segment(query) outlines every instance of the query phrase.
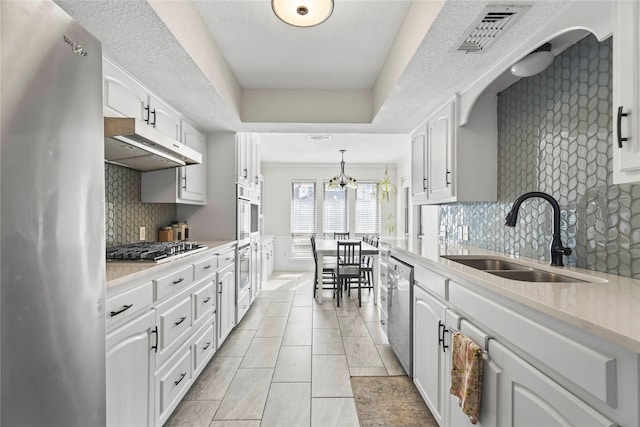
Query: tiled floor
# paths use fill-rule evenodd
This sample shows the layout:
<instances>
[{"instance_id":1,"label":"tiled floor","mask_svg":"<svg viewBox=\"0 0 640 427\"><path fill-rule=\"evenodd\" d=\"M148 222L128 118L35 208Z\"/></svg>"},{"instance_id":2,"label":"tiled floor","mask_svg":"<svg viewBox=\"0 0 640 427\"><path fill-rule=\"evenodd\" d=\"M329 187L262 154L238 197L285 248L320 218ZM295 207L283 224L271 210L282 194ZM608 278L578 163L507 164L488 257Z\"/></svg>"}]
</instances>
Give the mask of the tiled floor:
<instances>
[{"instance_id":1,"label":"tiled floor","mask_svg":"<svg viewBox=\"0 0 640 427\"><path fill-rule=\"evenodd\" d=\"M276 273L261 292L241 323L232 332L164 426L240 427L351 426L359 425L349 376L380 376L405 374L380 328L378 313L371 294L363 292L362 308L357 306L357 292L352 292L352 299L336 308L329 291L325 291L324 305L317 305L312 296L312 273Z\"/></svg>"}]
</instances>

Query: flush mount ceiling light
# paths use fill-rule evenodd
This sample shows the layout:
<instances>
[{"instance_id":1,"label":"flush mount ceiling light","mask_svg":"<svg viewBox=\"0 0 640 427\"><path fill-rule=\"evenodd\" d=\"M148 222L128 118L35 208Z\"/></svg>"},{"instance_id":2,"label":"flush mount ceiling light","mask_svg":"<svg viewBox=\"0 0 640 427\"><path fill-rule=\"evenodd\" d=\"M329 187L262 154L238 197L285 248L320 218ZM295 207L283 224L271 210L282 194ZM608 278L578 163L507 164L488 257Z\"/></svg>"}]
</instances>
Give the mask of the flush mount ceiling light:
<instances>
[{"instance_id":1,"label":"flush mount ceiling light","mask_svg":"<svg viewBox=\"0 0 640 427\"><path fill-rule=\"evenodd\" d=\"M527 77L532 76L541 72L547 68L553 62L554 56L551 50L551 43L546 43L522 59L511 67L511 73L518 77Z\"/></svg>"},{"instance_id":2,"label":"flush mount ceiling light","mask_svg":"<svg viewBox=\"0 0 640 427\"><path fill-rule=\"evenodd\" d=\"M346 175L344 171L345 164L344 159L344 152L347 150L341 149L342 159L340 163L340 174L330 179L328 186L329 189L343 188L345 187L353 189L357 188L357 184L356 179Z\"/></svg>"},{"instance_id":3,"label":"flush mount ceiling light","mask_svg":"<svg viewBox=\"0 0 640 427\"><path fill-rule=\"evenodd\" d=\"M327 20L332 15L334 4L333 0L272 0L271 2L273 11L278 18L289 25L300 27L309 27L317 25Z\"/></svg>"},{"instance_id":4,"label":"flush mount ceiling light","mask_svg":"<svg viewBox=\"0 0 640 427\"><path fill-rule=\"evenodd\" d=\"M314 141L327 141L332 139L332 136L330 135L309 135L308 138L309 140Z\"/></svg>"}]
</instances>

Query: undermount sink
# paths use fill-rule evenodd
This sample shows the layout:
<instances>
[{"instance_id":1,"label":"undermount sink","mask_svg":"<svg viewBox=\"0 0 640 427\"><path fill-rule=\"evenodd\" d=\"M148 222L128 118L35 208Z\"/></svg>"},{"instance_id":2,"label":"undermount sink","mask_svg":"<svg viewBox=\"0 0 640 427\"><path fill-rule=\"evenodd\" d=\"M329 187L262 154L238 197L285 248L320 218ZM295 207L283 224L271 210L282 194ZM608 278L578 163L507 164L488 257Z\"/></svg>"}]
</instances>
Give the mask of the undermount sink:
<instances>
[{"instance_id":1,"label":"undermount sink","mask_svg":"<svg viewBox=\"0 0 640 427\"><path fill-rule=\"evenodd\" d=\"M537 269L504 259L496 257L466 256L444 256L442 257L469 267L483 271L490 274L512 280L528 282L550 282L554 283L561 282L569 283L584 282L587 281L552 272Z\"/></svg>"},{"instance_id":2,"label":"undermount sink","mask_svg":"<svg viewBox=\"0 0 640 427\"><path fill-rule=\"evenodd\" d=\"M586 282L583 280L550 272L532 269L530 270L522 270L518 271L514 270L492 271L487 271L491 274L501 277L513 280L529 282L566 282L570 283L581 282Z\"/></svg>"},{"instance_id":3,"label":"undermount sink","mask_svg":"<svg viewBox=\"0 0 640 427\"><path fill-rule=\"evenodd\" d=\"M464 256L444 256L443 258L449 259L449 260L460 263L473 268L481 270L531 270L531 268L510 261L494 258L472 258Z\"/></svg>"}]
</instances>

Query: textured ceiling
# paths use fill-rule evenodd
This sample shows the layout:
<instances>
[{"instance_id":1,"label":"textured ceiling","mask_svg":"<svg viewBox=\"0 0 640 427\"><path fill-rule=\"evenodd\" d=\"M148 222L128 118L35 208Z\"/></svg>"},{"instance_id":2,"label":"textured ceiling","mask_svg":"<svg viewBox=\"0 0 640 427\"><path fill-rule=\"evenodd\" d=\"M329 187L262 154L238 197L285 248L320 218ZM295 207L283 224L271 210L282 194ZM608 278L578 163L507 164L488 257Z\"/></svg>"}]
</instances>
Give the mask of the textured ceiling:
<instances>
[{"instance_id":1,"label":"textured ceiling","mask_svg":"<svg viewBox=\"0 0 640 427\"><path fill-rule=\"evenodd\" d=\"M427 116L456 92L461 92L503 56L517 47L562 6L562 0L552 0L523 2L516 0L509 3L533 5L511 29L485 52L478 54L466 54L452 50L456 41L489 2L448 0L371 123L358 124L306 123L242 123L236 110L231 108L166 27L146 1L99 1L55 0L71 15L102 41L104 53L188 117L202 130L250 131L276 133L294 133L301 142L311 133L325 133L339 136L347 143L351 133L354 140L366 140L367 134L406 134L422 123ZM291 70L301 49L290 43L286 52L278 52L264 23L256 26L254 13L267 14L265 22L277 21L270 10L269 1L217 1L196 3L206 24L224 27L224 33L218 41L221 51L229 56L230 68L237 67L237 80L248 87L266 85L260 78L266 76L272 87L301 87L305 81L323 87L330 84L338 88L369 87L390 42L398 30L396 26L407 6L393 7L393 1L345 0L345 9L360 7L367 12L348 19L340 14L341 1L337 0L336 11L324 25L341 25L333 31L322 31L322 37L309 38L308 52L322 52L323 61L333 63L327 76L303 77L304 73L319 67L296 64L300 73ZM342 46L349 43L355 32L368 55L364 58L354 58L353 67L346 61ZM281 70L272 65L266 70L254 68L261 58L280 58ZM390 154L381 150L379 163L385 163ZM212 18L213 11L225 11L220 17ZM360 76L347 76L351 70Z\"/></svg>"}]
</instances>

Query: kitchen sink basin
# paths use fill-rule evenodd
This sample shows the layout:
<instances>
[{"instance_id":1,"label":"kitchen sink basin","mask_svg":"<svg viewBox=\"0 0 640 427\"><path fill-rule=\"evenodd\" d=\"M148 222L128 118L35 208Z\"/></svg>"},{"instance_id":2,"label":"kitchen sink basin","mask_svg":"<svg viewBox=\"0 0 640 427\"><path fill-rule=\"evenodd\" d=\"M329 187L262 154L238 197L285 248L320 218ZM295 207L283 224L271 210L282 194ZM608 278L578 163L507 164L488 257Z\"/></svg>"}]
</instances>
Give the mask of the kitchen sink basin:
<instances>
[{"instance_id":1,"label":"kitchen sink basin","mask_svg":"<svg viewBox=\"0 0 640 427\"><path fill-rule=\"evenodd\" d=\"M513 280L529 282L586 282L583 280L551 272L540 270L530 269L532 270L523 270L517 271L513 270L509 271L487 271L491 274L501 277Z\"/></svg>"},{"instance_id":2,"label":"kitchen sink basin","mask_svg":"<svg viewBox=\"0 0 640 427\"><path fill-rule=\"evenodd\" d=\"M468 256L444 256L442 257L455 262L472 268L480 270L493 275L513 280L528 282L563 282L568 283L585 282L585 280L577 279L573 277L538 269L507 260L496 257Z\"/></svg>"},{"instance_id":3,"label":"kitchen sink basin","mask_svg":"<svg viewBox=\"0 0 640 427\"><path fill-rule=\"evenodd\" d=\"M531 270L531 268L520 264L505 260L493 258L472 258L465 256L446 256L442 257L469 267L481 270Z\"/></svg>"}]
</instances>

